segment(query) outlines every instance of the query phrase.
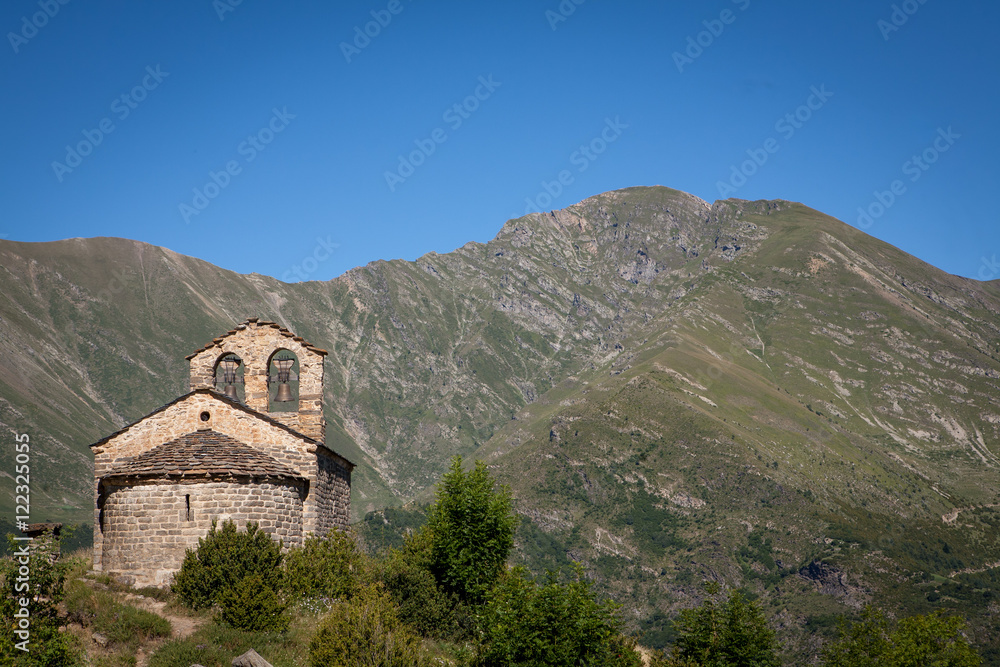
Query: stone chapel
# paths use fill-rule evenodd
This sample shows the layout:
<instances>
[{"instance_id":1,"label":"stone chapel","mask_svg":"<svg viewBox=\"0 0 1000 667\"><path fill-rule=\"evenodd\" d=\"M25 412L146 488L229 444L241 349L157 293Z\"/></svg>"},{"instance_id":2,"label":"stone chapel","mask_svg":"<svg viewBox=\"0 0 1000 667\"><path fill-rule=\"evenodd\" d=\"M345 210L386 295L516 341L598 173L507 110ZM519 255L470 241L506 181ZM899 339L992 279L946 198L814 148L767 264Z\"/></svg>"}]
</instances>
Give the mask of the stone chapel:
<instances>
[{"instance_id":1,"label":"stone chapel","mask_svg":"<svg viewBox=\"0 0 1000 667\"><path fill-rule=\"evenodd\" d=\"M207 534L213 521L233 520L241 530L252 521L287 547L301 545L307 533L322 535L334 527L346 527L350 514L350 482L354 464L325 446L325 422L322 409L325 352L277 324L252 318L190 355L190 392L92 445L95 465L94 568L135 586L167 586L182 562L186 551Z\"/></svg>"}]
</instances>

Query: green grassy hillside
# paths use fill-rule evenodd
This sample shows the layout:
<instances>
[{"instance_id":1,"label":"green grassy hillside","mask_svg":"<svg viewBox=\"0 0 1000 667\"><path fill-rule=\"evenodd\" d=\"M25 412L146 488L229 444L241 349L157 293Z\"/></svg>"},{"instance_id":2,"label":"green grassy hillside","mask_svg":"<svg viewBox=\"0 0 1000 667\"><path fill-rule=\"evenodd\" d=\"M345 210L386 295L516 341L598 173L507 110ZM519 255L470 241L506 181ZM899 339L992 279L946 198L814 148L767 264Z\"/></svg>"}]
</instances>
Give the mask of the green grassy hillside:
<instances>
[{"instance_id":1,"label":"green grassy hillside","mask_svg":"<svg viewBox=\"0 0 1000 667\"><path fill-rule=\"evenodd\" d=\"M328 351L326 408L330 444L357 463L352 498L354 515L425 499L453 455L484 458L513 489L523 517L518 556L536 568L582 559L654 644L669 639L662 616L700 599L702 579L718 579L761 596L796 654L815 652L818 636L831 631L833 615L874 600L894 609L961 608L972 616L978 642L988 642L995 613L1000 437L1000 281L984 283L951 276L828 216L791 202L705 201L659 186L601 194L567 209L508 221L492 241L410 261L374 262L331 281L288 284L261 275L239 275L161 248L119 239L77 239L48 244L0 243L0 420L8 440L27 431L33 441L33 519L89 520L91 468L87 445L186 391L186 355L249 316L275 320ZM12 470L11 448L2 449L0 470ZM13 496L0 495L7 513Z\"/></svg>"}]
</instances>

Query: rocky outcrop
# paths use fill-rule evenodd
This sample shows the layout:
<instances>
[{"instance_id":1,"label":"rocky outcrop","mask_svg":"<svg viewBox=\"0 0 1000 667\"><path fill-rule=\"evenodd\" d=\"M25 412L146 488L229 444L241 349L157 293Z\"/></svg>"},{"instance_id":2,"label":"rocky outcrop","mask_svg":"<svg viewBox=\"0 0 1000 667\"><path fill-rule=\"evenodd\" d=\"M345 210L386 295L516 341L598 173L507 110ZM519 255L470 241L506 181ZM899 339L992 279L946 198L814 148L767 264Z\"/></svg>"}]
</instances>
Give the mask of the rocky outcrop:
<instances>
[{"instance_id":1,"label":"rocky outcrop","mask_svg":"<svg viewBox=\"0 0 1000 667\"><path fill-rule=\"evenodd\" d=\"M825 595L833 596L849 606L856 608L861 608L867 600L864 590L860 585L851 582L848 574L825 562L814 561L799 570L799 576L813 583L819 592Z\"/></svg>"}]
</instances>

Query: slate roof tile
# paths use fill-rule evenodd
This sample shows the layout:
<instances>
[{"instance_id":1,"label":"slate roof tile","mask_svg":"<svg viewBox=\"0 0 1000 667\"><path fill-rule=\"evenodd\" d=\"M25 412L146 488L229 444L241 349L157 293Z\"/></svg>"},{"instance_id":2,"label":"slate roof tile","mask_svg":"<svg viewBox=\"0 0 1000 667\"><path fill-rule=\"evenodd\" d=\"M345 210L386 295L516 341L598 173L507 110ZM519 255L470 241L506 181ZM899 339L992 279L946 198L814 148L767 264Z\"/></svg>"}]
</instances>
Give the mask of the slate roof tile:
<instances>
[{"instance_id":1,"label":"slate roof tile","mask_svg":"<svg viewBox=\"0 0 1000 667\"><path fill-rule=\"evenodd\" d=\"M305 479L302 475L266 454L227 435L211 430L199 430L179 437L134 457L121 460L105 477L166 477L174 478L211 477L222 475L237 477Z\"/></svg>"}]
</instances>

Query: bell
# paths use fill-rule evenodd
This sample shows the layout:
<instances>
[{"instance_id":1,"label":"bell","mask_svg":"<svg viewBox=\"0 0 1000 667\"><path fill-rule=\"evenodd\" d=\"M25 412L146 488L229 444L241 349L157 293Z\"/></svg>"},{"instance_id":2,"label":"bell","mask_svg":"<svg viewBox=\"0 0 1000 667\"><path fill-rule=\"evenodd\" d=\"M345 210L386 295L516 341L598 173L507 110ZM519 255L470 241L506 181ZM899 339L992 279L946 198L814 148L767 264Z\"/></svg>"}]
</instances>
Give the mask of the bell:
<instances>
[{"instance_id":1,"label":"bell","mask_svg":"<svg viewBox=\"0 0 1000 667\"><path fill-rule=\"evenodd\" d=\"M274 402L288 402L293 401L293 396L288 383L279 383L278 389L274 398Z\"/></svg>"},{"instance_id":2,"label":"bell","mask_svg":"<svg viewBox=\"0 0 1000 667\"><path fill-rule=\"evenodd\" d=\"M234 384L238 383L242 384L242 378L237 378L237 371L241 362L235 355L230 354L219 362L219 370L221 370L221 378L217 372L217 380L225 384L223 394L233 400L239 402L239 398Z\"/></svg>"},{"instance_id":3,"label":"bell","mask_svg":"<svg viewBox=\"0 0 1000 667\"><path fill-rule=\"evenodd\" d=\"M290 402L294 400L290 387L288 383L291 375L291 370L295 362L294 358L283 355L274 359L274 364L278 371L277 376L273 378L278 381L278 389L273 402Z\"/></svg>"}]
</instances>

